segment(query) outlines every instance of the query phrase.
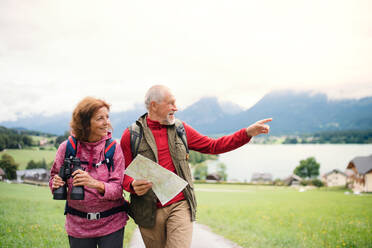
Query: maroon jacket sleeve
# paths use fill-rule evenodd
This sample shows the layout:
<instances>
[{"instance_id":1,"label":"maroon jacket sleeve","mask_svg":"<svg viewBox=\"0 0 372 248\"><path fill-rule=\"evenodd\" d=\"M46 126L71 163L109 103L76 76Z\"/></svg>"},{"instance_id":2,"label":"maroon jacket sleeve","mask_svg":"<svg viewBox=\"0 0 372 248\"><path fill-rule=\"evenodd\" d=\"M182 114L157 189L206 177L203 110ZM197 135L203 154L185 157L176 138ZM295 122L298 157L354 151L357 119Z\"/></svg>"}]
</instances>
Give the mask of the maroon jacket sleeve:
<instances>
[{"instance_id":1,"label":"maroon jacket sleeve","mask_svg":"<svg viewBox=\"0 0 372 248\"><path fill-rule=\"evenodd\" d=\"M250 141L251 137L247 135L245 127L242 129L230 135L228 135L215 139L206 136L199 133L194 129L190 126L183 122L185 129L187 138L188 146L190 150L194 150L202 153L213 154L219 154L234 150L244 145Z\"/></svg>"},{"instance_id":2,"label":"maroon jacket sleeve","mask_svg":"<svg viewBox=\"0 0 372 248\"><path fill-rule=\"evenodd\" d=\"M130 133L128 128L124 130L121 140L120 144L125 158L125 168L127 168L132 161L133 160L132 155L130 141ZM131 185L133 178L125 174L124 177L122 187L123 185L124 190L131 193L135 193Z\"/></svg>"},{"instance_id":3,"label":"maroon jacket sleeve","mask_svg":"<svg viewBox=\"0 0 372 248\"><path fill-rule=\"evenodd\" d=\"M52 187L53 180L54 176L59 174L59 171L61 167L64 162L65 155L67 143L67 141L65 141L60 144L58 149L51 169L50 172L49 186L53 194L54 190Z\"/></svg>"}]
</instances>

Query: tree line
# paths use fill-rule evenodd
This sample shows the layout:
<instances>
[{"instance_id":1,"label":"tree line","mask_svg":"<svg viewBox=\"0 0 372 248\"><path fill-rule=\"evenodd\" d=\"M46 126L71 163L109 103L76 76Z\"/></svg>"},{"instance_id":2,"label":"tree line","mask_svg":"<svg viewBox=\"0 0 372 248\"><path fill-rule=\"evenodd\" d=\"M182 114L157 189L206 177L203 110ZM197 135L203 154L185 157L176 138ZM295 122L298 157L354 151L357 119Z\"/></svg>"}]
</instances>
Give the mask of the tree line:
<instances>
[{"instance_id":1,"label":"tree line","mask_svg":"<svg viewBox=\"0 0 372 248\"><path fill-rule=\"evenodd\" d=\"M4 127L0 126L0 151L5 150L3 149L9 148L9 149L13 148L18 149L16 148L21 148L24 146L32 146L33 142L32 138L28 135L16 130L12 129L8 129Z\"/></svg>"},{"instance_id":2,"label":"tree line","mask_svg":"<svg viewBox=\"0 0 372 248\"><path fill-rule=\"evenodd\" d=\"M18 129L8 128L0 126L0 151L3 151L5 149L21 149L25 147L39 146L39 143L30 136L42 136L47 138L56 137L56 135L41 132L22 129ZM68 137L68 131L64 134L66 135L58 136L55 141L51 140L50 139L49 144L54 144L58 148L59 144Z\"/></svg>"},{"instance_id":3,"label":"tree line","mask_svg":"<svg viewBox=\"0 0 372 248\"><path fill-rule=\"evenodd\" d=\"M336 144L372 144L372 130L348 130L346 131L330 131L318 132L311 135L290 136L285 139L284 144L323 144L327 143Z\"/></svg>"}]
</instances>

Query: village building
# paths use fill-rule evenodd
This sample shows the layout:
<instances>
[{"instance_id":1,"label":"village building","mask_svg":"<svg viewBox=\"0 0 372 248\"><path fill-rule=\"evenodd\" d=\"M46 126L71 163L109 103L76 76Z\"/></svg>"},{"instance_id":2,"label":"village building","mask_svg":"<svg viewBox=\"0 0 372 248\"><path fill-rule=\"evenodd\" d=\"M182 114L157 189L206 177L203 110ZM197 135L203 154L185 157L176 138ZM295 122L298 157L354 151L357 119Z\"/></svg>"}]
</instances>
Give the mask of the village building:
<instances>
[{"instance_id":1,"label":"village building","mask_svg":"<svg viewBox=\"0 0 372 248\"><path fill-rule=\"evenodd\" d=\"M49 180L50 175L50 171L43 168L37 168L39 169L20 170L17 171L17 182L21 182L20 183L26 180L30 181L43 182L48 182Z\"/></svg>"},{"instance_id":2,"label":"village building","mask_svg":"<svg viewBox=\"0 0 372 248\"><path fill-rule=\"evenodd\" d=\"M46 146L48 144L48 140L46 139L42 139L39 141L39 145L42 146Z\"/></svg>"},{"instance_id":3,"label":"village building","mask_svg":"<svg viewBox=\"0 0 372 248\"><path fill-rule=\"evenodd\" d=\"M216 173L210 173L212 174L208 174L206 177L207 183L208 181L211 182L220 181L221 179L220 175L219 175Z\"/></svg>"},{"instance_id":4,"label":"village building","mask_svg":"<svg viewBox=\"0 0 372 248\"><path fill-rule=\"evenodd\" d=\"M351 169L347 169L346 168L345 173L347 177L347 179L346 183L348 186L350 188L352 184L354 175L355 175L354 171Z\"/></svg>"},{"instance_id":5,"label":"village building","mask_svg":"<svg viewBox=\"0 0 372 248\"><path fill-rule=\"evenodd\" d=\"M4 181L6 176L6 175L3 169L1 167L0 170L0 181Z\"/></svg>"},{"instance_id":6,"label":"village building","mask_svg":"<svg viewBox=\"0 0 372 248\"><path fill-rule=\"evenodd\" d=\"M257 173L257 172L252 174L251 182L255 184L271 184L273 182L272 175L269 173Z\"/></svg>"},{"instance_id":7,"label":"village building","mask_svg":"<svg viewBox=\"0 0 372 248\"><path fill-rule=\"evenodd\" d=\"M325 185L329 187L340 186L346 186L347 180L347 174L337 169L335 169L327 173L325 173L322 177L322 181Z\"/></svg>"},{"instance_id":8,"label":"village building","mask_svg":"<svg viewBox=\"0 0 372 248\"><path fill-rule=\"evenodd\" d=\"M299 186L301 181L303 180L302 178L294 174L291 174L290 176L283 180L284 184L284 185L291 186Z\"/></svg>"},{"instance_id":9,"label":"village building","mask_svg":"<svg viewBox=\"0 0 372 248\"><path fill-rule=\"evenodd\" d=\"M350 169L354 171L354 175L352 175L352 180L351 187L354 192L372 192L372 155L368 156L362 156L356 157L350 161L346 169Z\"/></svg>"}]
</instances>

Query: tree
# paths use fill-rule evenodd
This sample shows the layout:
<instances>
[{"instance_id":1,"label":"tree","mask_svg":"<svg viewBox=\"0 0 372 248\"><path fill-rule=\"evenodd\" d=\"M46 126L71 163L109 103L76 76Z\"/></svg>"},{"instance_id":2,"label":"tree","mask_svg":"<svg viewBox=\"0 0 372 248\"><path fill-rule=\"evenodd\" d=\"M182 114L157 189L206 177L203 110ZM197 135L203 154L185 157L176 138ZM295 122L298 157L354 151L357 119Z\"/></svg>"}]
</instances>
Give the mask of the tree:
<instances>
[{"instance_id":1,"label":"tree","mask_svg":"<svg viewBox=\"0 0 372 248\"><path fill-rule=\"evenodd\" d=\"M47 168L47 164L45 159L44 157L40 163L40 167L38 168L42 168L46 169Z\"/></svg>"},{"instance_id":2,"label":"tree","mask_svg":"<svg viewBox=\"0 0 372 248\"><path fill-rule=\"evenodd\" d=\"M190 164L195 165L203 162L207 160L216 160L218 158L217 155L204 154L194 151L190 151L190 155L189 162Z\"/></svg>"},{"instance_id":3,"label":"tree","mask_svg":"<svg viewBox=\"0 0 372 248\"><path fill-rule=\"evenodd\" d=\"M30 160L27 165L26 168L27 169L33 169L37 168L37 164L33 161L35 160Z\"/></svg>"},{"instance_id":4,"label":"tree","mask_svg":"<svg viewBox=\"0 0 372 248\"><path fill-rule=\"evenodd\" d=\"M12 156L11 156L7 154L3 154L0 161L0 169L1 167L4 171L7 179L11 180L17 178L16 172L17 170L18 164L16 164Z\"/></svg>"},{"instance_id":5,"label":"tree","mask_svg":"<svg viewBox=\"0 0 372 248\"><path fill-rule=\"evenodd\" d=\"M319 175L319 171L320 165L315 159L314 157L310 157L305 160L301 160L299 165L295 168L293 173L301 177L302 178L314 178L318 176Z\"/></svg>"},{"instance_id":6,"label":"tree","mask_svg":"<svg viewBox=\"0 0 372 248\"><path fill-rule=\"evenodd\" d=\"M24 145L31 146L33 145L33 141L31 137L27 135L22 135L21 140L22 141Z\"/></svg>"},{"instance_id":7,"label":"tree","mask_svg":"<svg viewBox=\"0 0 372 248\"><path fill-rule=\"evenodd\" d=\"M68 131L67 131L63 134L65 135L59 136L57 137L55 141L55 147L58 148L61 143L66 140L67 140L67 139L69 136L70 135Z\"/></svg>"},{"instance_id":8,"label":"tree","mask_svg":"<svg viewBox=\"0 0 372 248\"><path fill-rule=\"evenodd\" d=\"M0 136L0 151L3 151L6 147L6 142L4 138L2 137L4 136Z\"/></svg>"},{"instance_id":9,"label":"tree","mask_svg":"<svg viewBox=\"0 0 372 248\"><path fill-rule=\"evenodd\" d=\"M26 169L31 169L42 168L46 169L47 168L47 164L44 158L43 157L42 161L34 162L36 161L30 160L28 163Z\"/></svg>"},{"instance_id":10,"label":"tree","mask_svg":"<svg viewBox=\"0 0 372 248\"><path fill-rule=\"evenodd\" d=\"M226 181L227 180L226 165L223 163L218 163L217 166L217 171L216 171L217 173L220 177L222 181Z\"/></svg>"},{"instance_id":11,"label":"tree","mask_svg":"<svg viewBox=\"0 0 372 248\"><path fill-rule=\"evenodd\" d=\"M298 142L297 138L295 137L288 137L284 140L283 144L297 144Z\"/></svg>"},{"instance_id":12,"label":"tree","mask_svg":"<svg viewBox=\"0 0 372 248\"><path fill-rule=\"evenodd\" d=\"M204 163L199 163L194 166L194 174L193 172L194 179L199 180L205 180L208 172L208 166Z\"/></svg>"}]
</instances>

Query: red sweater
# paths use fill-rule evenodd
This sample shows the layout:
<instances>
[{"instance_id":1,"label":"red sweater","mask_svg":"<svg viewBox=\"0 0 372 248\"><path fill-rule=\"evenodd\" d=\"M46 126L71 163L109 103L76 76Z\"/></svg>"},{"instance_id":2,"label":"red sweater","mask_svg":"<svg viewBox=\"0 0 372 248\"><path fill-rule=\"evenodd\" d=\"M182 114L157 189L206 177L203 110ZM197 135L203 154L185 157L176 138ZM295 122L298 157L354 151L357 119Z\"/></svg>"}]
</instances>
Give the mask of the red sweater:
<instances>
[{"instance_id":1,"label":"red sweater","mask_svg":"<svg viewBox=\"0 0 372 248\"><path fill-rule=\"evenodd\" d=\"M186 133L188 145L189 149L203 153L214 154L218 154L230 151L240 147L249 142L251 138L247 134L245 128L238 131L233 134L221 137L217 139L213 139L206 136L202 135L190 126L183 122ZM158 161L160 165L176 174L176 170L171 157L168 144L167 127L156 121L151 120L147 117L147 123L155 139L158 151ZM123 133L121 140L121 146L124 153L125 161L125 168L127 168L132 161L132 156L130 142L130 133L127 128ZM134 193L130 186L130 185L133 180L130 176L125 175L123 183L123 188L129 192ZM163 206L167 206L178 201L185 199L183 193L181 192L167 203ZM158 202L158 207L163 207L159 201Z\"/></svg>"}]
</instances>

